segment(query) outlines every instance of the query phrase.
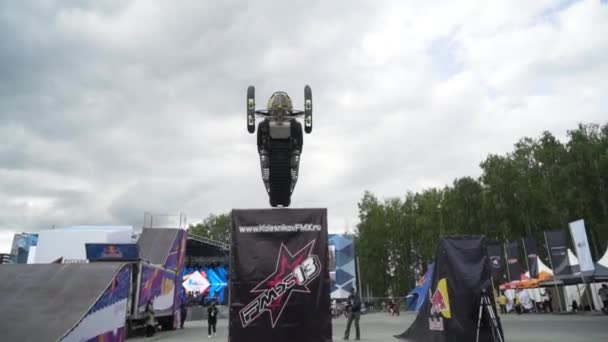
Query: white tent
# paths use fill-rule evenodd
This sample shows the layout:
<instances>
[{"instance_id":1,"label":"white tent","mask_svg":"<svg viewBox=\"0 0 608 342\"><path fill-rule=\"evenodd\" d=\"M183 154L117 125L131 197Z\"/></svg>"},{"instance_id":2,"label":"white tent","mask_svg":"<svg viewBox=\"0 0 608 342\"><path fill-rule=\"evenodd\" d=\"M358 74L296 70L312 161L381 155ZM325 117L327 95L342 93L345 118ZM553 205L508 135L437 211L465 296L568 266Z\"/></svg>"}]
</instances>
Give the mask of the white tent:
<instances>
[{"instance_id":1,"label":"white tent","mask_svg":"<svg viewBox=\"0 0 608 342\"><path fill-rule=\"evenodd\" d=\"M604 306L600 298L599 299L598 291L602 284L594 283L589 284L581 284L566 286L566 290L568 294L568 300L567 305L570 306L573 300L576 300L579 305L588 305L590 298L592 301L595 309L600 309ZM568 250L568 254L570 265L573 266L573 270L574 274L581 275L580 271L578 258L576 256L569 248ZM600 262L608 263L608 250L598 262L602 265ZM585 291L590 291L589 296Z\"/></svg>"},{"instance_id":2,"label":"white tent","mask_svg":"<svg viewBox=\"0 0 608 342\"><path fill-rule=\"evenodd\" d=\"M540 258L537 258L538 265L538 269L539 273L542 271L546 272L552 275L553 275L553 271L549 267L544 264Z\"/></svg>"},{"instance_id":3,"label":"white tent","mask_svg":"<svg viewBox=\"0 0 608 342\"><path fill-rule=\"evenodd\" d=\"M567 249L568 255L570 266L578 266L579 264L577 256L573 253L571 249Z\"/></svg>"},{"instance_id":4,"label":"white tent","mask_svg":"<svg viewBox=\"0 0 608 342\"><path fill-rule=\"evenodd\" d=\"M572 302L575 300L580 306L581 302L581 295L584 291L584 284L578 285L573 285L565 286L566 294L566 305L570 312ZM574 274L580 274L579 268L579 264L578 259L571 249L567 250L568 255L569 263L571 267Z\"/></svg>"},{"instance_id":5,"label":"white tent","mask_svg":"<svg viewBox=\"0 0 608 342\"><path fill-rule=\"evenodd\" d=\"M572 302L575 301L581 306L581 296L585 297L587 295L584 294L585 286L584 284L579 284L575 285L564 285L563 288L564 293L563 302L558 304L566 309L566 311L572 311ZM580 275L579 267L579 263L578 259L571 249L567 249L568 260L574 275ZM552 270L541 262L539 258L539 271L544 270L549 273L553 274ZM532 296L536 301L536 293Z\"/></svg>"},{"instance_id":6,"label":"white tent","mask_svg":"<svg viewBox=\"0 0 608 342\"><path fill-rule=\"evenodd\" d=\"M608 280L608 247L605 253L602 258L599 259L595 264L594 278L597 280L597 279L604 280Z\"/></svg>"},{"instance_id":7,"label":"white tent","mask_svg":"<svg viewBox=\"0 0 608 342\"><path fill-rule=\"evenodd\" d=\"M596 309L601 308L603 305L599 296L598 292L602 285L603 284L608 284L608 281L603 283L592 283L590 287L593 294L593 299ZM597 274L601 273L606 269L608 269L608 247L604 254L595 264Z\"/></svg>"},{"instance_id":8,"label":"white tent","mask_svg":"<svg viewBox=\"0 0 608 342\"><path fill-rule=\"evenodd\" d=\"M547 266L542 261L539 257L536 258L537 261L537 265L538 273L543 272L549 273L549 274L553 275L553 271ZM530 273L528 270L525 274L526 277L530 278Z\"/></svg>"},{"instance_id":9,"label":"white tent","mask_svg":"<svg viewBox=\"0 0 608 342\"><path fill-rule=\"evenodd\" d=\"M545 300L542 296L543 290L542 292L540 288L536 288L532 289L528 289L527 291L530 297L535 301L539 302ZM543 263L539 256L535 259L537 260L537 265L538 273L543 272L549 273L549 274L553 275L553 271L547 266ZM530 278L530 273L528 270L525 274L526 277Z\"/></svg>"},{"instance_id":10,"label":"white tent","mask_svg":"<svg viewBox=\"0 0 608 342\"><path fill-rule=\"evenodd\" d=\"M600 264L600 265L608 268L608 247L604 254L602 258L596 262L598 263L596 264Z\"/></svg>"}]
</instances>

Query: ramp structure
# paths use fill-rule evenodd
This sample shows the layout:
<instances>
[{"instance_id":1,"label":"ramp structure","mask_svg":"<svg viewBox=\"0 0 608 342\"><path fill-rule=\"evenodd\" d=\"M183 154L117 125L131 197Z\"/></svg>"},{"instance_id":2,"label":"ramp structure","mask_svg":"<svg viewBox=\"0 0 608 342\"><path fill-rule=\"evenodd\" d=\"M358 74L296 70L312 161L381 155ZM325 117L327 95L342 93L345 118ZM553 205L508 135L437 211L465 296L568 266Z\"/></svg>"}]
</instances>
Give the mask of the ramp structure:
<instances>
[{"instance_id":1,"label":"ramp structure","mask_svg":"<svg viewBox=\"0 0 608 342\"><path fill-rule=\"evenodd\" d=\"M164 329L172 329L177 327L180 320L180 307L182 299L182 270L185 262L186 240L187 234L185 230L172 228L144 228L137 242L141 258L149 263L140 263L138 288L134 300L133 318L140 319L144 318L145 307L149 300L153 300L156 318Z\"/></svg>"},{"instance_id":2,"label":"ramp structure","mask_svg":"<svg viewBox=\"0 0 608 342\"><path fill-rule=\"evenodd\" d=\"M137 243L139 246L140 254L141 258L147 260L152 264L161 265L165 264L178 235L181 230L173 228L145 228L139 238Z\"/></svg>"},{"instance_id":3,"label":"ramp structure","mask_svg":"<svg viewBox=\"0 0 608 342\"><path fill-rule=\"evenodd\" d=\"M20 264L0 265L0 317L0 331L2 331L2 340L11 341L83 341L100 338L105 341L119 341L125 339L125 315L131 280L131 265L123 263L96 263L92 264Z\"/></svg>"},{"instance_id":4,"label":"ramp structure","mask_svg":"<svg viewBox=\"0 0 608 342\"><path fill-rule=\"evenodd\" d=\"M501 323L496 311L491 282L491 273L485 238L481 236L452 236L441 238L437 249L431 285L426 295L428 299L423 304L414 322L404 333L394 337L412 342L503 342L504 338Z\"/></svg>"}]
</instances>

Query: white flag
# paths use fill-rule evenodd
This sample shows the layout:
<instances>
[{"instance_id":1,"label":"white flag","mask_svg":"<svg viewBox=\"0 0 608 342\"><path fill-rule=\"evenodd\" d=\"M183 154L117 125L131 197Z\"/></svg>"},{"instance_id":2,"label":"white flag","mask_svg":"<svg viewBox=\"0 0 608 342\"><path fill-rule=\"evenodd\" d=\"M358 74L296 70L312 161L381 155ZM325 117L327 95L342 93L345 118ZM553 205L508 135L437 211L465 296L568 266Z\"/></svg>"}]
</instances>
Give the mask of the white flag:
<instances>
[{"instance_id":1,"label":"white flag","mask_svg":"<svg viewBox=\"0 0 608 342\"><path fill-rule=\"evenodd\" d=\"M569 223L569 226L573 240L576 250L580 268L580 271L583 272L594 271L595 267L592 259L585 229L584 220L580 220Z\"/></svg>"}]
</instances>

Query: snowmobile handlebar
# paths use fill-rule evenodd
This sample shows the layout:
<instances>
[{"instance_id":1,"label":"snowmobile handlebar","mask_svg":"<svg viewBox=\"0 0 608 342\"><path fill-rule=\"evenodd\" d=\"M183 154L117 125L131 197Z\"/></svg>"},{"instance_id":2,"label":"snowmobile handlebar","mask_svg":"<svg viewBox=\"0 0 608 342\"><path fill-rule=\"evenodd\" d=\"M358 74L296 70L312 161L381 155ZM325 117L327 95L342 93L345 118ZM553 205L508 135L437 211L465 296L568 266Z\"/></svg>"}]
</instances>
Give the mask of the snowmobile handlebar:
<instances>
[{"instance_id":1,"label":"snowmobile handlebar","mask_svg":"<svg viewBox=\"0 0 608 342\"><path fill-rule=\"evenodd\" d=\"M294 118L302 116L306 114L304 110L293 110L291 111L286 111L284 115L283 116L287 118ZM256 115L261 116L267 118L272 118L273 116L270 112L269 110L256 110L255 113Z\"/></svg>"}]
</instances>

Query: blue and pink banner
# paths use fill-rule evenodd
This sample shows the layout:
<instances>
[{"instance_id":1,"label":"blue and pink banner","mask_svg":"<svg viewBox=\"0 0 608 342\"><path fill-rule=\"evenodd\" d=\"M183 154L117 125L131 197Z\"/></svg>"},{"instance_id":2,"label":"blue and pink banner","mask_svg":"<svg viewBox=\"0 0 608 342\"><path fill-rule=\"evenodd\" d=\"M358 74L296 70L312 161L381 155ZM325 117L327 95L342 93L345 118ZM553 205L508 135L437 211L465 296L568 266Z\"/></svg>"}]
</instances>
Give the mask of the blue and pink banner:
<instances>
[{"instance_id":1,"label":"blue and pink banner","mask_svg":"<svg viewBox=\"0 0 608 342\"><path fill-rule=\"evenodd\" d=\"M183 266L185 258L186 242L187 238L187 234L185 230L179 229L178 233L167 258L164 265L167 268L175 270L180 270Z\"/></svg>"},{"instance_id":2,"label":"blue and pink banner","mask_svg":"<svg viewBox=\"0 0 608 342\"><path fill-rule=\"evenodd\" d=\"M162 311L173 310L175 285L175 273L171 271L162 268L144 264L142 267L141 281L138 302L138 312L144 312L148 301L152 300L155 312Z\"/></svg>"},{"instance_id":3,"label":"blue and pink banner","mask_svg":"<svg viewBox=\"0 0 608 342\"><path fill-rule=\"evenodd\" d=\"M184 230L180 230L177 235L176 239L166 262L166 267L175 269L174 280L176 285L174 291L174 329L179 326L182 319L180 310L183 299L182 295L181 276L185 262L186 252L187 232Z\"/></svg>"},{"instance_id":4,"label":"blue and pink banner","mask_svg":"<svg viewBox=\"0 0 608 342\"><path fill-rule=\"evenodd\" d=\"M84 341L123 342L126 338L125 322L126 316L128 299L131 281L131 265L127 264L121 268L113 278L107 288L84 317L60 340L63 342Z\"/></svg>"}]
</instances>

